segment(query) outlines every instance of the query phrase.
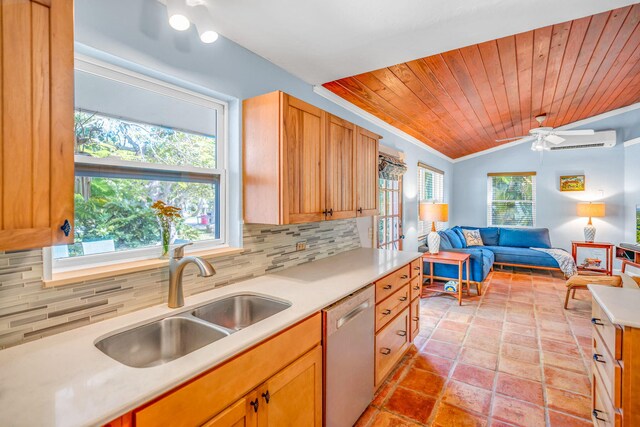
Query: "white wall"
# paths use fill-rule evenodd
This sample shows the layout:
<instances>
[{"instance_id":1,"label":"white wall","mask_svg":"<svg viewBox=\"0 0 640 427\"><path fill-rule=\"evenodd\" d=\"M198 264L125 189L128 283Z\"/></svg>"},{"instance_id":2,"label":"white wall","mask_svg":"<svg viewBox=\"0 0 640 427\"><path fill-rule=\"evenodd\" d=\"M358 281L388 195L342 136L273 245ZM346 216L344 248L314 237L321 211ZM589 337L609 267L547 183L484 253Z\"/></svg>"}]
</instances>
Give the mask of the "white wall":
<instances>
[{"instance_id":1,"label":"white wall","mask_svg":"<svg viewBox=\"0 0 640 427\"><path fill-rule=\"evenodd\" d=\"M631 208L632 199L625 196L625 190L629 191L630 184L625 187L625 182L632 180L631 174L635 173L635 182L638 182L640 172L630 172L637 169L640 150L635 146L624 149L622 142L640 135L640 109L582 126L598 130L615 129L618 133L618 144L613 149L589 149L553 152L545 152L542 158L538 152L530 151L530 144L523 144L456 163L454 167L453 208L452 224L487 226L487 172L537 171L537 209L536 226L550 228L552 244L570 250L571 240L583 240L583 228L587 220L576 216L576 204L580 201L604 201L606 205L606 217L593 219L597 231L596 240L618 243L629 239L629 234L634 228L625 222L625 216L629 217ZM559 176L583 173L586 177L586 192L559 192ZM635 186L635 193L637 198L639 189Z\"/></svg>"},{"instance_id":2,"label":"white wall","mask_svg":"<svg viewBox=\"0 0 640 427\"><path fill-rule=\"evenodd\" d=\"M229 101L231 112L229 134L230 147L229 156L230 186L240 189L241 181L240 160L241 100L272 91L281 90L357 124L383 136L382 143L399 151L405 151L408 170L404 184L404 216L405 250L412 250L418 246L417 235L417 202L416 195L417 173L417 162L421 161L445 171L446 198L451 194L453 169L452 164L422 148L385 130L346 110L313 92L313 87L283 70L265 59L222 37L216 43L209 45L200 42L193 28L182 33L169 28L165 7L156 0L82 0L76 2L75 12L77 51L147 74L159 79ZM230 192L236 197L231 201L230 216L239 223L241 217L240 192ZM230 232L235 241L239 241L240 225Z\"/></svg>"},{"instance_id":3,"label":"white wall","mask_svg":"<svg viewBox=\"0 0 640 427\"><path fill-rule=\"evenodd\" d=\"M640 206L640 140L638 143L625 147L625 232L624 241L630 243L636 243L636 205Z\"/></svg>"}]
</instances>

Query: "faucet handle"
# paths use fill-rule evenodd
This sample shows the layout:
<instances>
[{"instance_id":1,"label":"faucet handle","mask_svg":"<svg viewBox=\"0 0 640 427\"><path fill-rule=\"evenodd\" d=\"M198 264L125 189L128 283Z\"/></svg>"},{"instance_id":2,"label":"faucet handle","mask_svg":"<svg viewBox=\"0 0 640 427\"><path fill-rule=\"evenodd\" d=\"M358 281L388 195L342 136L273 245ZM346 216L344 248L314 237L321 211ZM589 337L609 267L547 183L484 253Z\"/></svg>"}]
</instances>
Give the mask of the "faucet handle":
<instances>
[{"instance_id":1,"label":"faucet handle","mask_svg":"<svg viewBox=\"0 0 640 427\"><path fill-rule=\"evenodd\" d=\"M173 253L173 258L175 259L179 259L183 258L184 254L184 247L192 244L194 243L190 242L178 246L174 248Z\"/></svg>"}]
</instances>

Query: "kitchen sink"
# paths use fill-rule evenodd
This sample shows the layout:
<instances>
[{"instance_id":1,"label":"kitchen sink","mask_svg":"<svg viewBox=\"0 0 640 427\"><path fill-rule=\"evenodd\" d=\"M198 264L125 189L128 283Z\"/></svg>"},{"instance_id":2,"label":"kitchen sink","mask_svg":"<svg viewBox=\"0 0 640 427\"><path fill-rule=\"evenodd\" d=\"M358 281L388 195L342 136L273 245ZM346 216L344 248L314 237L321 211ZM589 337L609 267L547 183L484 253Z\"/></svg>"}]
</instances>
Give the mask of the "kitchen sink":
<instances>
[{"instance_id":1,"label":"kitchen sink","mask_svg":"<svg viewBox=\"0 0 640 427\"><path fill-rule=\"evenodd\" d=\"M202 347L228 336L230 333L188 318L178 316L165 318L103 339L96 343L96 347L115 360L128 366L140 368L160 365L181 357Z\"/></svg>"},{"instance_id":2,"label":"kitchen sink","mask_svg":"<svg viewBox=\"0 0 640 427\"><path fill-rule=\"evenodd\" d=\"M215 301L191 311L172 316L101 339L95 344L98 349L115 360L128 366L139 368L149 367L163 364L184 356L198 349L269 317L291 306L289 302L284 302L253 294L242 294Z\"/></svg>"},{"instance_id":3,"label":"kitchen sink","mask_svg":"<svg viewBox=\"0 0 640 427\"><path fill-rule=\"evenodd\" d=\"M232 332L240 330L267 318L290 307L291 303L276 300L258 295L248 294L241 294L219 300L196 309L192 313L193 316L208 322L225 328Z\"/></svg>"}]
</instances>

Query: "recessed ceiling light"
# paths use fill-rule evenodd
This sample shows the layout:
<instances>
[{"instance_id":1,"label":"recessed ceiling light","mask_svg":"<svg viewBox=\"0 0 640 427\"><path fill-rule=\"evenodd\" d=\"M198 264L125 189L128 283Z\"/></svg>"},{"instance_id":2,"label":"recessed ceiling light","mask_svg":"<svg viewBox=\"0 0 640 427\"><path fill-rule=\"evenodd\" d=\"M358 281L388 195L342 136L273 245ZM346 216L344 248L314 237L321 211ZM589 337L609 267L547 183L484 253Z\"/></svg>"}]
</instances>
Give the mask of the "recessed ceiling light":
<instances>
[{"instance_id":1,"label":"recessed ceiling light","mask_svg":"<svg viewBox=\"0 0 640 427\"><path fill-rule=\"evenodd\" d=\"M187 16L187 6L183 0L167 0L167 11L169 19L169 23L174 30L183 31L187 30L190 26L190 22Z\"/></svg>"},{"instance_id":2,"label":"recessed ceiling light","mask_svg":"<svg viewBox=\"0 0 640 427\"><path fill-rule=\"evenodd\" d=\"M200 33L200 38L203 43L211 43L215 42L218 38L219 36L217 32L210 30Z\"/></svg>"}]
</instances>

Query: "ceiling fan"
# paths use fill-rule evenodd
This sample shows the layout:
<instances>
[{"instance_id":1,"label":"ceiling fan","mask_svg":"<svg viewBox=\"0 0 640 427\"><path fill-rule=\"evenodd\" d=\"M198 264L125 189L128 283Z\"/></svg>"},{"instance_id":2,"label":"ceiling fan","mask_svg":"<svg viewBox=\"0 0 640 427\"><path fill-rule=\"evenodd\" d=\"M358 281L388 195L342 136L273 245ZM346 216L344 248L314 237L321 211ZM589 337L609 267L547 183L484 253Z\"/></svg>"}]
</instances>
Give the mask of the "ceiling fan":
<instances>
[{"instance_id":1,"label":"ceiling fan","mask_svg":"<svg viewBox=\"0 0 640 427\"><path fill-rule=\"evenodd\" d=\"M531 149L534 151L549 151L552 145L557 145L567 140L561 136L585 136L594 135L595 131L591 129L583 130L556 130L551 127L543 127L542 124L547 118L547 114L540 114L534 118L539 124L539 128L534 128L529 131L529 135L508 138L504 139L496 140L496 142L501 142L522 139L532 141Z\"/></svg>"}]
</instances>

